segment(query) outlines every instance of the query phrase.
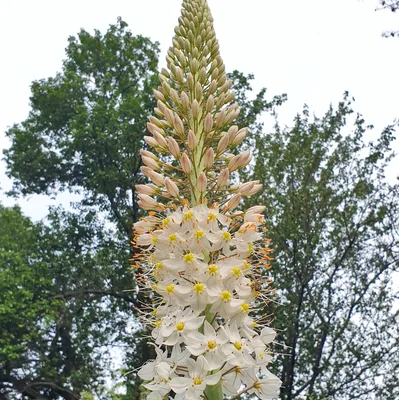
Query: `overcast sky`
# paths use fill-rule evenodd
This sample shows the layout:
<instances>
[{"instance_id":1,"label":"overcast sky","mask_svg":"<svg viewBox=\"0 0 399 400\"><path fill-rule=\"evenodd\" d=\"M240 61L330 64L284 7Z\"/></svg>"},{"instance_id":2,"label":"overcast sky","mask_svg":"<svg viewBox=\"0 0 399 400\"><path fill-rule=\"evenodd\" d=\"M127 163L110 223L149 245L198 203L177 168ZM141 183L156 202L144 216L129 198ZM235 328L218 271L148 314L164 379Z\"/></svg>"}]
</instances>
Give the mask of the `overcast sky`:
<instances>
[{"instance_id":1,"label":"overcast sky","mask_svg":"<svg viewBox=\"0 0 399 400\"><path fill-rule=\"evenodd\" d=\"M381 31L399 27L399 16L389 12L375 12L376 0L208 0L215 22L216 33L220 43L221 54L229 71L237 69L245 73L255 73L255 88L267 87L270 95L288 93L288 102L279 110L280 122L288 125L306 102L318 116L325 112L330 103L337 104L346 89L356 98L355 108L365 116L367 122L376 125L376 132L399 116L399 39L382 39ZM10 146L2 133L13 123L20 122L28 116L30 85L33 80L54 76L61 68L68 36L75 34L82 28L92 32L94 28L105 32L109 24L114 23L119 15L125 20L134 34L141 34L161 42L161 66L171 41L181 5L181 0L68 0L1 0L0 5L0 47L1 51L0 74L0 149ZM50 201L41 195L18 200L25 213L38 220L46 214L48 204L67 203L70 199L66 196ZM11 183L4 175L5 163L0 162L0 185L4 191L11 188ZM6 205L14 204L14 200L6 199L0 191L0 201ZM394 146L399 152L399 144Z\"/></svg>"}]
</instances>

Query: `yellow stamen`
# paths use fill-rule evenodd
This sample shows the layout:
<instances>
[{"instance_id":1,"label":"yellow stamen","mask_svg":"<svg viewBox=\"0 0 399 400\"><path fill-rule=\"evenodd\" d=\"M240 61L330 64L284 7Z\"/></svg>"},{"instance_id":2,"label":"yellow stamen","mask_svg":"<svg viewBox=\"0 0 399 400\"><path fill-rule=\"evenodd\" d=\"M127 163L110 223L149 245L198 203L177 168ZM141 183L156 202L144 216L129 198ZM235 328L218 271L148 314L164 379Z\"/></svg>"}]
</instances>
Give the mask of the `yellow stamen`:
<instances>
[{"instance_id":1,"label":"yellow stamen","mask_svg":"<svg viewBox=\"0 0 399 400\"><path fill-rule=\"evenodd\" d=\"M217 219L217 217L215 213L211 212L208 215L208 221L216 221Z\"/></svg>"},{"instance_id":2,"label":"yellow stamen","mask_svg":"<svg viewBox=\"0 0 399 400\"><path fill-rule=\"evenodd\" d=\"M163 226L167 228L170 221L169 218L166 218L162 220L162 222Z\"/></svg>"},{"instance_id":3,"label":"yellow stamen","mask_svg":"<svg viewBox=\"0 0 399 400\"><path fill-rule=\"evenodd\" d=\"M208 348L211 350L215 349L217 345L215 340L211 340L209 341L208 342Z\"/></svg>"},{"instance_id":4,"label":"yellow stamen","mask_svg":"<svg viewBox=\"0 0 399 400\"><path fill-rule=\"evenodd\" d=\"M211 275L216 275L216 274L218 271L218 266L213 264L211 265L209 265L208 270Z\"/></svg>"},{"instance_id":5,"label":"yellow stamen","mask_svg":"<svg viewBox=\"0 0 399 400\"><path fill-rule=\"evenodd\" d=\"M169 235L169 240L170 242L174 242L177 238L177 235L176 234L173 234Z\"/></svg>"},{"instance_id":6,"label":"yellow stamen","mask_svg":"<svg viewBox=\"0 0 399 400\"><path fill-rule=\"evenodd\" d=\"M200 239L202 239L204 236L204 231L202 230L196 230L196 232L194 234L195 238Z\"/></svg>"},{"instance_id":7,"label":"yellow stamen","mask_svg":"<svg viewBox=\"0 0 399 400\"><path fill-rule=\"evenodd\" d=\"M238 267L234 267L233 269L232 267L232 271L235 276L238 277L241 275L241 269Z\"/></svg>"},{"instance_id":8,"label":"yellow stamen","mask_svg":"<svg viewBox=\"0 0 399 400\"><path fill-rule=\"evenodd\" d=\"M194 286L194 292L198 294L199 294L203 293L205 286L204 284L200 283L196 283Z\"/></svg>"},{"instance_id":9,"label":"yellow stamen","mask_svg":"<svg viewBox=\"0 0 399 400\"><path fill-rule=\"evenodd\" d=\"M202 379L198 377L196 378L194 378L193 381L194 385L200 385L202 383Z\"/></svg>"},{"instance_id":10,"label":"yellow stamen","mask_svg":"<svg viewBox=\"0 0 399 400\"><path fill-rule=\"evenodd\" d=\"M231 293L228 291L223 291L220 295L223 301L226 302L230 302L231 300Z\"/></svg>"},{"instance_id":11,"label":"yellow stamen","mask_svg":"<svg viewBox=\"0 0 399 400\"><path fill-rule=\"evenodd\" d=\"M192 263L194 260L194 254L190 253L189 253L185 255L184 256L183 258L186 263Z\"/></svg>"},{"instance_id":12,"label":"yellow stamen","mask_svg":"<svg viewBox=\"0 0 399 400\"><path fill-rule=\"evenodd\" d=\"M184 328L185 324L182 322L180 322L176 324L176 328L178 331L182 331Z\"/></svg>"},{"instance_id":13,"label":"yellow stamen","mask_svg":"<svg viewBox=\"0 0 399 400\"><path fill-rule=\"evenodd\" d=\"M184 219L188 220L192 220L194 216L192 212L190 211L186 212L184 214Z\"/></svg>"},{"instance_id":14,"label":"yellow stamen","mask_svg":"<svg viewBox=\"0 0 399 400\"><path fill-rule=\"evenodd\" d=\"M242 348L242 344L239 342L235 342L234 345L234 346L239 352Z\"/></svg>"},{"instance_id":15,"label":"yellow stamen","mask_svg":"<svg viewBox=\"0 0 399 400\"><path fill-rule=\"evenodd\" d=\"M229 232L225 231L223 231L222 236L224 241L226 241L226 242L231 240L231 234Z\"/></svg>"},{"instance_id":16,"label":"yellow stamen","mask_svg":"<svg viewBox=\"0 0 399 400\"><path fill-rule=\"evenodd\" d=\"M249 312L249 304L244 302L241 306L242 312L247 313Z\"/></svg>"},{"instance_id":17,"label":"yellow stamen","mask_svg":"<svg viewBox=\"0 0 399 400\"><path fill-rule=\"evenodd\" d=\"M174 286L172 283L170 286L169 284L166 288L166 292L169 294L172 294L174 291Z\"/></svg>"}]
</instances>

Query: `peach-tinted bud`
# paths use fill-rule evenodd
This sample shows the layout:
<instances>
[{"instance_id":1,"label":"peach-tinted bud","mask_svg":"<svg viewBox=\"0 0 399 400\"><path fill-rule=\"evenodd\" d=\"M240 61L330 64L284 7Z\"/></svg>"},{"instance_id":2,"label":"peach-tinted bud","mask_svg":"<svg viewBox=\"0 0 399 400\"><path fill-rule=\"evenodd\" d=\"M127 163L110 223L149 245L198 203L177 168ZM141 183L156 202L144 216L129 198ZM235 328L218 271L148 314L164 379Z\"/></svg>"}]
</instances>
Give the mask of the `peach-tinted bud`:
<instances>
[{"instance_id":1,"label":"peach-tinted bud","mask_svg":"<svg viewBox=\"0 0 399 400\"><path fill-rule=\"evenodd\" d=\"M161 128L162 128L162 124L160 120L157 118L153 116L150 116L149 118L149 122L156 126L156 127Z\"/></svg>"},{"instance_id":2,"label":"peach-tinted bud","mask_svg":"<svg viewBox=\"0 0 399 400\"><path fill-rule=\"evenodd\" d=\"M201 172L199 175L197 182L197 186L200 192L202 193L206 191L207 185L207 178L204 172Z\"/></svg>"},{"instance_id":3,"label":"peach-tinted bud","mask_svg":"<svg viewBox=\"0 0 399 400\"><path fill-rule=\"evenodd\" d=\"M155 185L160 186L164 186L164 178L161 174L157 173L152 169L148 167L144 166L143 166L140 168L142 173L150 179Z\"/></svg>"},{"instance_id":4,"label":"peach-tinted bud","mask_svg":"<svg viewBox=\"0 0 399 400\"><path fill-rule=\"evenodd\" d=\"M215 124L217 128L223 126L225 124L226 110L222 110L222 111L218 113L216 118L216 122Z\"/></svg>"},{"instance_id":5,"label":"peach-tinted bud","mask_svg":"<svg viewBox=\"0 0 399 400\"><path fill-rule=\"evenodd\" d=\"M212 81L209 87L209 94L213 94L216 91L217 87L217 82L216 80L212 80Z\"/></svg>"},{"instance_id":6,"label":"peach-tinted bud","mask_svg":"<svg viewBox=\"0 0 399 400\"><path fill-rule=\"evenodd\" d=\"M189 98L187 94L185 93L187 92L182 92L181 95L181 102L184 110L188 110L189 106Z\"/></svg>"},{"instance_id":7,"label":"peach-tinted bud","mask_svg":"<svg viewBox=\"0 0 399 400\"><path fill-rule=\"evenodd\" d=\"M164 80L163 82L162 80L162 88L163 92L161 93L168 95L170 92L171 88L167 81L168 80Z\"/></svg>"},{"instance_id":8,"label":"peach-tinted bud","mask_svg":"<svg viewBox=\"0 0 399 400\"><path fill-rule=\"evenodd\" d=\"M247 196L251 196L255 194L261 190L263 186L262 184L255 184L251 191L250 190L247 194Z\"/></svg>"},{"instance_id":9,"label":"peach-tinted bud","mask_svg":"<svg viewBox=\"0 0 399 400\"><path fill-rule=\"evenodd\" d=\"M177 67L175 73L176 71L175 75L177 80L181 85L183 82L183 72L181 68Z\"/></svg>"},{"instance_id":10,"label":"peach-tinted bud","mask_svg":"<svg viewBox=\"0 0 399 400\"><path fill-rule=\"evenodd\" d=\"M213 148L209 148L206 152L204 158L204 163L206 168L211 168L214 162L214 152Z\"/></svg>"},{"instance_id":11,"label":"peach-tinted bud","mask_svg":"<svg viewBox=\"0 0 399 400\"><path fill-rule=\"evenodd\" d=\"M237 125L234 125L229 128L228 133L232 139L233 138L234 138L237 133L239 130Z\"/></svg>"},{"instance_id":12,"label":"peach-tinted bud","mask_svg":"<svg viewBox=\"0 0 399 400\"><path fill-rule=\"evenodd\" d=\"M192 167L191 162L189 158L186 153L183 153L183 154L180 160L180 163L183 170L186 174L190 173Z\"/></svg>"},{"instance_id":13,"label":"peach-tinted bud","mask_svg":"<svg viewBox=\"0 0 399 400\"><path fill-rule=\"evenodd\" d=\"M204 125L204 131L205 133L209 133L212 129L213 125L213 118L212 114L208 113L206 117L205 116Z\"/></svg>"},{"instance_id":14,"label":"peach-tinted bud","mask_svg":"<svg viewBox=\"0 0 399 400\"><path fill-rule=\"evenodd\" d=\"M153 159L144 155L142 155L142 160L145 165L150 168L154 170L158 170L160 167L159 163Z\"/></svg>"},{"instance_id":15,"label":"peach-tinted bud","mask_svg":"<svg viewBox=\"0 0 399 400\"><path fill-rule=\"evenodd\" d=\"M206 80L206 68L204 67L202 67L199 73L199 82L202 84L204 84ZM204 54L204 50L203 48L203 52Z\"/></svg>"},{"instance_id":16,"label":"peach-tinted bud","mask_svg":"<svg viewBox=\"0 0 399 400\"><path fill-rule=\"evenodd\" d=\"M232 102L235 98L235 93L232 91L230 91L226 94L225 99L225 104Z\"/></svg>"},{"instance_id":17,"label":"peach-tinted bud","mask_svg":"<svg viewBox=\"0 0 399 400\"><path fill-rule=\"evenodd\" d=\"M227 185L229 177L229 170L230 169L226 168L222 170L219 176L216 184L217 188L221 188L223 186Z\"/></svg>"},{"instance_id":18,"label":"peach-tinted bud","mask_svg":"<svg viewBox=\"0 0 399 400\"><path fill-rule=\"evenodd\" d=\"M165 139L161 134L156 131L155 130L153 134L155 141L159 144L157 145L161 146L161 147L166 149L167 147L167 143Z\"/></svg>"},{"instance_id":19,"label":"peach-tinted bud","mask_svg":"<svg viewBox=\"0 0 399 400\"><path fill-rule=\"evenodd\" d=\"M174 103L174 104L179 105L180 102L179 97L175 89L171 88L170 87L169 95L170 97Z\"/></svg>"},{"instance_id":20,"label":"peach-tinted bud","mask_svg":"<svg viewBox=\"0 0 399 400\"><path fill-rule=\"evenodd\" d=\"M190 91L192 91L194 87L194 79L192 74L190 73L188 73L187 76L187 84Z\"/></svg>"},{"instance_id":21,"label":"peach-tinted bud","mask_svg":"<svg viewBox=\"0 0 399 400\"><path fill-rule=\"evenodd\" d=\"M212 71L211 75L211 79L214 80L216 80L218 78L219 74L219 70L220 69L216 68Z\"/></svg>"},{"instance_id":22,"label":"peach-tinted bud","mask_svg":"<svg viewBox=\"0 0 399 400\"><path fill-rule=\"evenodd\" d=\"M197 140L195 135L192 130L189 130L187 140L187 144L188 148L192 151L196 148L197 144Z\"/></svg>"},{"instance_id":23,"label":"peach-tinted bud","mask_svg":"<svg viewBox=\"0 0 399 400\"><path fill-rule=\"evenodd\" d=\"M236 208L239 204L241 200L241 194L235 194L229 201L225 207L223 211L225 212L230 211Z\"/></svg>"},{"instance_id":24,"label":"peach-tinted bud","mask_svg":"<svg viewBox=\"0 0 399 400\"><path fill-rule=\"evenodd\" d=\"M211 93L211 95L209 95L206 104L205 111L206 113L210 113L212 110L214 106L214 97Z\"/></svg>"},{"instance_id":25,"label":"peach-tinted bud","mask_svg":"<svg viewBox=\"0 0 399 400\"><path fill-rule=\"evenodd\" d=\"M143 137L146 143L151 147L157 147L159 146L156 140L152 137L148 136L145 136Z\"/></svg>"},{"instance_id":26,"label":"peach-tinted bud","mask_svg":"<svg viewBox=\"0 0 399 400\"><path fill-rule=\"evenodd\" d=\"M240 168L240 164L241 160L243 154L241 152L240 154L233 156L230 160L228 166L229 171L232 172Z\"/></svg>"},{"instance_id":27,"label":"peach-tinted bud","mask_svg":"<svg viewBox=\"0 0 399 400\"><path fill-rule=\"evenodd\" d=\"M154 195L156 194L158 187L152 184L137 184L139 185L135 185L136 189L139 194Z\"/></svg>"},{"instance_id":28,"label":"peach-tinted bud","mask_svg":"<svg viewBox=\"0 0 399 400\"><path fill-rule=\"evenodd\" d=\"M156 100L165 101L165 97L164 96L160 91L154 89L154 95L156 99Z\"/></svg>"},{"instance_id":29,"label":"peach-tinted bud","mask_svg":"<svg viewBox=\"0 0 399 400\"><path fill-rule=\"evenodd\" d=\"M156 161L158 161L158 157L156 155L149 151L142 149L141 148L140 153L143 157L144 156L151 158Z\"/></svg>"},{"instance_id":30,"label":"peach-tinted bud","mask_svg":"<svg viewBox=\"0 0 399 400\"><path fill-rule=\"evenodd\" d=\"M244 140L247 135L248 131L248 128L244 128L240 130L239 130L235 136L234 137L232 141L232 145L234 146L239 144Z\"/></svg>"},{"instance_id":31,"label":"peach-tinted bud","mask_svg":"<svg viewBox=\"0 0 399 400\"><path fill-rule=\"evenodd\" d=\"M183 136L184 134L184 126L182 121L178 115L176 113L174 116L174 127L176 131L179 136Z\"/></svg>"},{"instance_id":32,"label":"peach-tinted bud","mask_svg":"<svg viewBox=\"0 0 399 400\"><path fill-rule=\"evenodd\" d=\"M243 168L249 164L252 159L253 156L252 153L248 150L241 154L241 156L242 156L239 162L239 164L238 168Z\"/></svg>"},{"instance_id":33,"label":"peach-tinted bud","mask_svg":"<svg viewBox=\"0 0 399 400\"><path fill-rule=\"evenodd\" d=\"M174 138L172 137L168 137L167 140L168 145L168 149L173 156L174 157L177 159L179 158L180 152L180 148L178 144Z\"/></svg>"},{"instance_id":34,"label":"peach-tinted bud","mask_svg":"<svg viewBox=\"0 0 399 400\"><path fill-rule=\"evenodd\" d=\"M147 127L148 131L152 134L153 134L155 130L156 131L158 132L162 130L160 127L150 122L147 122Z\"/></svg>"},{"instance_id":35,"label":"peach-tinted bud","mask_svg":"<svg viewBox=\"0 0 399 400\"><path fill-rule=\"evenodd\" d=\"M253 206L251 207L247 210L245 215L254 214L252 213L260 214L264 212L266 208L265 206L261 206L257 205L258 206Z\"/></svg>"},{"instance_id":36,"label":"peach-tinted bud","mask_svg":"<svg viewBox=\"0 0 399 400\"><path fill-rule=\"evenodd\" d=\"M218 153L222 153L225 150L229 143L230 139L230 135L227 133L220 139L217 147L217 151Z\"/></svg>"},{"instance_id":37,"label":"peach-tinted bud","mask_svg":"<svg viewBox=\"0 0 399 400\"><path fill-rule=\"evenodd\" d=\"M191 106L192 114L194 119L198 118L200 110L199 104L197 100L195 99L194 99Z\"/></svg>"},{"instance_id":38,"label":"peach-tinted bud","mask_svg":"<svg viewBox=\"0 0 399 400\"><path fill-rule=\"evenodd\" d=\"M248 194L253 188L255 184L254 180L243 184L238 188L238 192L243 196L248 195Z\"/></svg>"},{"instance_id":39,"label":"peach-tinted bud","mask_svg":"<svg viewBox=\"0 0 399 400\"><path fill-rule=\"evenodd\" d=\"M169 177L165 178L165 186L168 193L173 197L178 197L179 195L179 190L175 182L173 182Z\"/></svg>"},{"instance_id":40,"label":"peach-tinted bud","mask_svg":"<svg viewBox=\"0 0 399 400\"><path fill-rule=\"evenodd\" d=\"M201 86L200 82L197 82L195 88L195 98L199 101L201 100L203 93L202 84Z\"/></svg>"},{"instance_id":41,"label":"peach-tinted bud","mask_svg":"<svg viewBox=\"0 0 399 400\"><path fill-rule=\"evenodd\" d=\"M157 203L154 199L149 196L145 194L139 194L138 196L139 202L138 200L138 205L145 210L152 210L159 211L165 209L162 205Z\"/></svg>"}]
</instances>

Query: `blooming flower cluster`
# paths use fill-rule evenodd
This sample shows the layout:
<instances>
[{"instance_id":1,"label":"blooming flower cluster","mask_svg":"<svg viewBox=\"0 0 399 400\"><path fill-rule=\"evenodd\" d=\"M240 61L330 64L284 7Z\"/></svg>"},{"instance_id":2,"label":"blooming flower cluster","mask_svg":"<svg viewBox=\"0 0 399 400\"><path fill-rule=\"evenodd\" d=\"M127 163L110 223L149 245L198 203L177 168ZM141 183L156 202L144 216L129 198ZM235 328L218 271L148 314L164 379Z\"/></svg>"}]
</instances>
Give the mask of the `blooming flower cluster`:
<instances>
[{"instance_id":1,"label":"blooming flower cluster","mask_svg":"<svg viewBox=\"0 0 399 400\"><path fill-rule=\"evenodd\" d=\"M235 398L244 393L254 394L263 399L275 398L282 382L266 368L272 359L269 347L275 336L274 330L267 326L262 318L254 318L256 309L262 307L268 300L271 289L269 240L265 238L263 206L254 206L245 211L238 210L242 197L253 195L262 188L257 180L238 185L230 184L231 176L235 171L248 165L253 157L250 151L231 153L246 137L247 129L231 125L240 112L236 103L232 103L235 95L230 89L232 83L227 79L206 0L183 0L182 14L167 59L169 71L164 69L160 75L161 85L155 92L157 107L147 126L152 136L146 136L145 141L158 155L148 149L141 151L143 166L141 171L152 183L137 185L139 204L149 214L134 225L134 245L137 250L135 265L143 271L140 282L143 289L150 291L151 309L143 313L143 320L153 327L151 334L157 355L156 359L146 363L137 374L146 382L143 386L150 392L147 399L163 399L173 392L175 399L221 399L225 396Z\"/></svg>"}]
</instances>

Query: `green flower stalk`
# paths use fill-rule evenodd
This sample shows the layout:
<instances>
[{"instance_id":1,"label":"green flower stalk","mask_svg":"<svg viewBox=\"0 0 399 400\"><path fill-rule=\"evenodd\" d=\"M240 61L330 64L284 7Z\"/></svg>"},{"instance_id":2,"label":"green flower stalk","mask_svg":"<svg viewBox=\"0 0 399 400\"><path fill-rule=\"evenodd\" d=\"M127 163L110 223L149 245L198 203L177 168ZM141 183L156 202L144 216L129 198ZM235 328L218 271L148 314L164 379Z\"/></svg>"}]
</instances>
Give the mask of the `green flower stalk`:
<instances>
[{"instance_id":1,"label":"green flower stalk","mask_svg":"<svg viewBox=\"0 0 399 400\"><path fill-rule=\"evenodd\" d=\"M144 385L150 392L147 399L163 399L174 393L174 399L210 399L236 398L245 393L254 394L263 399L273 399L278 393L281 381L267 370L267 366L271 359L269 344L274 340L275 332L261 321L249 316L255 309L268 301L271 289L269 240L264 238L264 206L256 206L244 211L238 210L242 196L253 195L262 188L257 180L231 186L229 179L233 172L248 165L253 157L249 151L236 154L230 152L245 139L248 131L233 124L239 112L231 87L232 82L227 79L209 8L205 0L184 0L173 44L167 54L167 68L160 71L160 87L154 92L157 102L154 116L149 117L148 129L152 136L146 136L145 141L154 151L142 150L142 172L152 183L145 185L137 185L139 205L150 213L135 225L134 243L141 251L136 262L145 272L140 281L143 287L152 292L153 303L150 310L143 311L143 320L153 326L152 334L158 357L142 366L138 376L149 382Z\"/></svg>"}]
</instances>

